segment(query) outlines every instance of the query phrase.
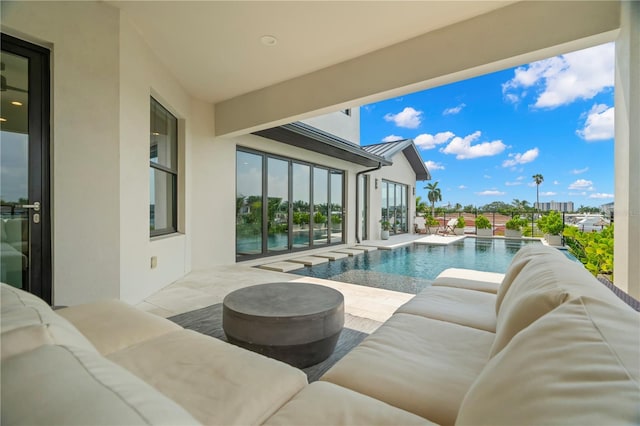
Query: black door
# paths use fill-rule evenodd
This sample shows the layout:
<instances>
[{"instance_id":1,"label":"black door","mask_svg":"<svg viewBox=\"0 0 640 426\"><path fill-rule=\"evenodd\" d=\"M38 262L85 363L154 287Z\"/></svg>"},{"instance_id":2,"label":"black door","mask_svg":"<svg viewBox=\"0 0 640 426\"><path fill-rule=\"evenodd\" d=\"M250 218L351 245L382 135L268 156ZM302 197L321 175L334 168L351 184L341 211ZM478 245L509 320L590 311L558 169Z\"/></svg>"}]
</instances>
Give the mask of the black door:
<instances>
[{"instance_id":1,"label":"black door","mask_svg":"<svg viewBox=\"0 0 640 426\"><path fill-rule=\"evenodd\" d=\"M0 281L28 291L51 303L51 243L50 220L51 212L49 176L49 50L6 35L2 33L1 44L0 168L1 235L0 270Z\"/></svg>"}]
</instances>

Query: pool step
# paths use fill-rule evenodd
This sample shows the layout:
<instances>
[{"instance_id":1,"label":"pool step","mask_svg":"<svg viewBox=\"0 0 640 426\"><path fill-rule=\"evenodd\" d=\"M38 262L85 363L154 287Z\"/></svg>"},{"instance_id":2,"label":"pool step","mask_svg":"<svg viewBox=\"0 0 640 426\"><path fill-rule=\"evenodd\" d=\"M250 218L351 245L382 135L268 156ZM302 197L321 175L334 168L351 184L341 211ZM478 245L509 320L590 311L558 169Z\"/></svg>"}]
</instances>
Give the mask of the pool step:
<instances>
[{"instance_id":1,"label":"pool step","mask_svg":"<svg viewBox=\"0 0 640 426\"><path fill-rule=\"evenodd\" d=\"M351 248L354 248L352 249L361 250L362 250L366 252L378 251L378 247L370 246L358 245Z\"/></svg>"},{"instance_id":2,"label":"pool step","mask_svg":"<svg viewBox=\"0 0 640 426\"><path fill-rule=\"evenodd\" d=\"M275 262L267 264L260 265L259 268L272 271L281 272L287 272L303 268L305 265L301 263L296 263L288 261L282 261L280 262Z\"/></svg>"},{"instance_id":3,"label":"pool step","mask_svg":"<svg viewBox=\"0 0 640 426\"><path fill-rule=\"evenodd\" d=\"M339 249L334 251L337 253L341 253L346 254L350 256L353 256L358 255L364 253L364 250L351 248L352 249L347 249Z\"/></svg>"},{"instance_id":4,"label":"pool step","mask_svg":"<svg viewBox=\"0 0 640 426\"><path fill-rule=\"evenodd\" d=\"M328 258L312 256L305 256L301 257L290 259L286 262L291 262L298 263L302 264L306 266L312 266L324 263L326 263L330 260Z\"/></svg>"},{"instance_id":5,"label":"pool step","mask_svg":"<svg viewBox=\"0 0 640 426\"><path fill-rule=\"evenodd\" d=\"M345 258L349 256L349 255L345 253L331 252L324 252L326 253L322 253L314 254L314 257L322 257L328 259L332 261Z\"/></svg>"}]
</instances>

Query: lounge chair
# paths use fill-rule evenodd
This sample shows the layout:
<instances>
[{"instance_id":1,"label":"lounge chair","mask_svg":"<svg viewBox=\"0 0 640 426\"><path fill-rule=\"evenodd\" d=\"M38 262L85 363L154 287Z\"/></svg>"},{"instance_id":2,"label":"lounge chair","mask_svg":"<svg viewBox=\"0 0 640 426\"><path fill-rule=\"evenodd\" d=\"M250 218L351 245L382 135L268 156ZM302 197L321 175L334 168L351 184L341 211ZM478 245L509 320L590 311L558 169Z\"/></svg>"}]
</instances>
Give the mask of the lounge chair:
<instances>
[{"instance_id":1,"label":"lounge chair","mask_svg":"<svg viewBox=\"0 0 640 426\"><path fill-rule=\"evenodd\" d=\"M440 233L444 235L455 234L455 228L457 224L458 219L457 218L453 218L449 220L445 226L443 231Z\"/></svg>"}]
</instances>

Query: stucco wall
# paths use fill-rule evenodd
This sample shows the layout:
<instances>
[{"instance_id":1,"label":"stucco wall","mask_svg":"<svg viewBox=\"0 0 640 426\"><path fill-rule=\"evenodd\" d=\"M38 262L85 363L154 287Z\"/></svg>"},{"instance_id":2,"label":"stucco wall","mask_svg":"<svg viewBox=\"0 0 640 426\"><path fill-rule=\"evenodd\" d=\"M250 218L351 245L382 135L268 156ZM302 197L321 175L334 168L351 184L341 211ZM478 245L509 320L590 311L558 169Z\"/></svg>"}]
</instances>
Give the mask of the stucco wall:
<instances>
[{"instance_id":1,"label":"stucco wall","mask_svg":"<svg viewBox=\"0 0 640 426\"><path fill-rule=\"evenodd\" d=\"M181 277L190 270L189 250L190 244L188 229L190 221L184 215L190 213L190 207L186 201L191 188L186 184L190 173L190 162L191 128L193 124L191 99L173 76L147 46L139 34L127 19L122 18L120 28L120 179L119 185L120 199L120 299L134 303ZM178 157L180 174L178 178L178 233L150 239L149 234L149 137L150 95L179 119L178 137L179 141ZM151 269L151 256L156 258L157 266Z\"/></svg>"},{"instance_id":2,"label":"stucco wall","mask_svg":"<svg viewBox=\"0 0 640 426\"><path fill-rule=\"evenodd\" d=\"M315 117L302 120L302 122L310 125L344 139L357 144L360 144L360 107L350 108L350 116L340 111L322 115Z\"/></svg>"},{"instance_id":3,"label":"stucco wall","mask_svg":"<svg viewBox=\"0 0 640 426\"><path fill-rule=\"evenodd\" d=\"M83 2L2 2L1 6L2 31L31 42L51 48L52 80L52 108L51 159L53 259L53 302L59 305L69 305L102 298L120 297L120 212L119 77L119 10L103 3Z\"/></svg>"},{"instance_id":4,"label":"stucco wall","mask_svg":"<svg viewBox=\"0 0 640 426\"><path fill-rule=\"evenodd\" d=\"M382 179L408 185L408 231L412 234L415 214L415 197L413 189L416 187L416 181L415 174L404 154L401 152L392 157L393 165L384 167L377 171L369 173L370 177L369 194L369 239L380 239L381 230L380 219L381 221ZM378 179L378 189L375 188L375 179Z\"/></svg>"}]
</instances>

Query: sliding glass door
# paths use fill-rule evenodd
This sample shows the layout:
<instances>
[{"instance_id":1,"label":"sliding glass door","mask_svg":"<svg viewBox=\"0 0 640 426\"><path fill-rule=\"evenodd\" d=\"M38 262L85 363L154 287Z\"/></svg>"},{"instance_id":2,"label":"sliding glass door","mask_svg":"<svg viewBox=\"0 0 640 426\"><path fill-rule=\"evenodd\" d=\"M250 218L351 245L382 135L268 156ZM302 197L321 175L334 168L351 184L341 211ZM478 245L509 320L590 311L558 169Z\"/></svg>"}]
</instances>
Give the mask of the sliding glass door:
<instances>
[{"instance_id":1,"label":"sliding glass door","mask_svg":"<svg viewBox=\"0 0 640 426\"><path fill-rule=\"evenodd\" d=\"M344 172L312 164L246 149L238 148L237 152L236 175L236 259L240 260L342 243L344 239Z\"/></svg>"},{"instance_id":2,"label":"sliding glass door","mask_svg":"<svg viewBox=\"0 0 640 426\"><path fill-rule=\"evenodd\" d=\"M408 229L408 208L407 203L408 195L408 186L403 184L383 180L381 190L381 212L382 218L390 223L390 231L395 234L402 233L406 233Z\"/></svg>"}]
</instances>

